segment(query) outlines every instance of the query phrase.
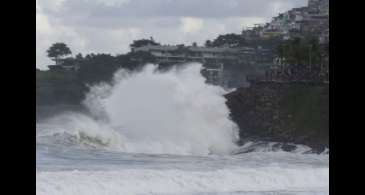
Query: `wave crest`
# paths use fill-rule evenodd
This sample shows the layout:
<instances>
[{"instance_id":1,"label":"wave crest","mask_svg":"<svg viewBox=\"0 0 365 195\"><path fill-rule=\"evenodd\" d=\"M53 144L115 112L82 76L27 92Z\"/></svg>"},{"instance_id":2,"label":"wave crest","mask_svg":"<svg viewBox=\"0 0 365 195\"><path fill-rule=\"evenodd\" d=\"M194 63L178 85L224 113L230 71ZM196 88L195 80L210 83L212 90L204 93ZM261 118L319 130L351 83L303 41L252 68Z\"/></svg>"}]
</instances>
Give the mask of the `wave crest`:
<instances>
[{"instance_id":1,"label":"wave crest","mask_svg":"<svg viewBox=\"0 0 365 195\"><path fill-rule=\"evenodd\" d=\"M100 149L117 150L121 150L124 146L123 141L123 136L111 128L106 124L96 121L90 117L82 114L76 113L64 113L48 120L46 124L37 124L37 143L68 146L81 147Z\"/></svg>"}]
</instances>

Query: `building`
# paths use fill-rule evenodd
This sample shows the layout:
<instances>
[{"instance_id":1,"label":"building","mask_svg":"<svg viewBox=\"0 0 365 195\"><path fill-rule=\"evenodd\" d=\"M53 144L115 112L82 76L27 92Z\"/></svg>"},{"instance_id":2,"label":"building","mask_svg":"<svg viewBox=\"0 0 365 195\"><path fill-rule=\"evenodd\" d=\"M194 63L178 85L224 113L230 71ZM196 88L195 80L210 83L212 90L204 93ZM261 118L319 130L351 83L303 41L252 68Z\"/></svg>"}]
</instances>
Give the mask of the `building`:
<instances>
[{"instance_id":1,"label":"building","mask_svg":"<svg viewBox=\"0 0 365 195\"><path fill-rule=\"evenodd\" d=\"M319 40L320 44L328 44L329 40L329 29L326 29L326 30L322 32L319 36Z\"/></svg>"},{"instance_id":2,"label":"building","mask_svg":"<svg viewBox=\"0 0 365 195\"><path fill-rule=\"evenodd\" d=\"M80 68L78 63L74 63L76 62L71 58L67 58L65 59L61 59L59 60L59 64L55 65L49 65L48 68L52 71L70 71L77 72L79 68Z\"/></svg>"},{"instance_id":3,"label":"building","mask_svg":"<svg viewBox=\"0 0 365 195\"><path fill-rule=\"evenodd\" d=\"M157 60L157 63L161 63L176 64L190 62L213 63L218 63L222 61L230 61L235 62L239 60L238 55L241 50L230 48L222 48L206 47L190 46L178 45L174 46L166 45L148 45L136 48L132 48L132 52L137 52L141 51L148 52L154 56Z\"/></svg>"},{"instance_id":4,"label":"building","mask_svg":"<svg viewBox=\"0 0 365 195\"><path fill-rule=\"evenodd\" d=\"M308 0L308 7L310 10L317 11L321 13L327 14L328 16L329 10L329 0Z\"/></svg>"},{"instance_id":5,"label":"building","mask_svg":"<svg viewBox=\"0 0 365 195\"><path fill-rule=\"evenodd\" d=\"M255 24L254 27L248 27L244 29L243 30L241 34L245 40L256 40L260 39L261 33L264 28L264 25L262 24Z\"/></svg>"},{"instance_id":6,"label":"building","mask_svg":"<svg viewBox=\"0 0 365 195\"><path fill-rule=\"evenodd\" d=\"M271 22L265 24L259 31L260 38L263 40L270 40L279 39L280 41L284 40L288 40L296 38L304 38L308 36L318 38L320 45L325 46L329 44L329 0L308 0L308 6L294 8L273 18ZM281 59L271 55L266 55L268 60L273 59L271 63L260 62L260 60L255 61L256 64L267 64L263 66L266 71L265 76L272 79L281 78L293 78L292 70L286 66L285 59ZM257 77L257 75L249 75L249 80L251 81L264 78ZM250 33L248 30L242 32L242 36L249 37ZM259 59L264 59L258 55L263 52L256 51L256 57ZM327 71L322 71L324 75L328 75L328 69L324 68L320 68Z\"/></svg>"},{"instance_id":7,"label":"building","mask_svg":"<svg viewBox=\"0 0 365 195\"><path fill-rule=\"evenodd\" d=\"M224 86L224 67L229 64L239 64L242 59L242 56L247 56L252 54L252 48L244 48L212 47L201 47L194 45L195 46L173 45L175 46L167 45L147 45L142 47L132 48L132 52L148 52L153 55L156 59L158 64L163 65L172 65L191 62L197 62L202 63L204 68L202 72L207 79L207 83Z\"/></svg>"},{"instance_id":8,"label":"building","mask_svg":"<svg viewBox=\"0 0 365 195\"><path fill-rule=\"evenodd\" d=\"M272 62L272 59L268 59L267 51L261 48L243 47L236 48L222 47L208 47L190 46L178 45L174 46L168 45L146 45L136 48L132 48L132 52L147 52L153 55L156 59L159 65L172 65L191 62L197 62L202 63L204 68L202 72L207 79L207 82L216 85L227 87L236 87L241 86L245 81L241 77L247 69L254 69L263 61Z\"/></svg>"},{"instance_id":9,"label":"building","mask_svg":"<svg viewBox=\"0 0 365 195\"><path fill-rule=\"evenodd\" d=\"M207 83L214 84L212 85L226 86L224 76L224 66L221 62L220 64L214 64L208 65L202 70L202 74L207 78Z\"/></svg>"},{"instance_id":10,"label":"building","mask_svg":"<svg viewBox=\"0 0 365 195\"><path fill-rule=\"evenodd\" d=\"M327 38L321 34L326 34L329 28L329 11L328 13L329 5L329 0L308 0L308 6L302 7L294 8L286 12L282 13L275 17L273 17L272 21L263 26L263 28L259 29L257 34L259 34L261 39L270 39L276 37L282 38L283 40L287 40L295 37L299 37L310 34L322 35L322 39L324 40ZM252 33L250 30L242 31L242 35L246 38L252 38Z\"/></svg>"}]
</instances>

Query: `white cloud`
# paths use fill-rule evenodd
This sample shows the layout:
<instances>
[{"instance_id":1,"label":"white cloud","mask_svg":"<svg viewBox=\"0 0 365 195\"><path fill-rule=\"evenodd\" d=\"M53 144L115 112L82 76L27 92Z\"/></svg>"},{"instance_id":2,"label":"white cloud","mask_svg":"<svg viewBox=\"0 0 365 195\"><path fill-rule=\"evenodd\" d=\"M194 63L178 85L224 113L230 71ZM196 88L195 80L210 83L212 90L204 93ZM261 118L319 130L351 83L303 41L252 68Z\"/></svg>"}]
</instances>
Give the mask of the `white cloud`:
<instances>
[{"instance_id":1,"label":"white cloud","mask_svg":"<svg viewBox=\"0 0 365 195\"><path fill-rule=\"evenodd\" d=\"M71 27L65 26L61 23L57 22L57 20L50 21L48 16L44 13L43 8L36 0L36 65L38 68L45 69L47 65L51 64L51 62L46 56L46 51L53 43L58 42L63 42L67 43L71 47L83 51L85 48L86 41Z\"/></svg>"},{"instance_id":2,"label":"white cloud","mask_svg":"<svg viewBox=\"0 0 365 195\"><path fill-rule=\"evenodd\" d=\"M107 6L120 6L122 5L130 2L130 0L94 0L97 1L99 3L103 4ZM92 0L91 1L92 3Z\"/></svg>"},{"instance_id":3,"label":"white cloud","mask_svg":"<svg viewBox=\"0 0 365 195\"><path fill-rule=\"evenodd\" d=\"M36 33L45 34L51 33L51 29L47 16L39 12L37 13L36 14Z\"/></svg>"},{"instance_id":4,"label":"white cloud","mask_svg":"<svg viewBox=\"0 0 365 195\"><path fill-rule=\"evenodd\" d=\"M78 52L84 52L91 53L89 52L98 53L105 53L118 54L125 53L129 51L129 45L131 42L131 40L139 39L141 34L141 30L137 28L127 28L107 29L103 29L95 28L89 27L91 28L83 28L78 30L78 33L82 35L87 42L83 51L78 50Z\"/></svg>"},{"instance_id":5,"label":"white cloud","mask_svg":"<svg viewBox=\"0 0 365 195\"><path fill-rule=\"evenodd\" d=\"M282 13L288 10L292 7L293 7L293 5L289 3L289 4L286 2L272 1L274 2L270 2L269 4L272 11L272 12L277 14Z\"/></svg>"},{"instance_id":6,"label":"white cloud","mask_svg":"<svg viewBox=\"0 0 365 195\"><path fill-rule=\"evenodd\" d=\"M37 12L40 11L39 0L36 0L36 10Z\"/></svg>"},{"instance_id":7,"label":"white cloud","mask_svg":"<svg viewBox=\"0 0 365 195\"><path fill-rule=\"evenodd\" d=\"M41 4L43 9L48 10L54 12L60 12L62 10L63 6L63 4L68 0L38 0L37 3L37 4Z\"/></svg>"},{"instance_id":8,"label":"white cloud","mask_svg":"<svg viewBox=\"0 0 365 195\"><path fill-rule=\"evenodd\" d=\"M70 27L59 25L48 25L47 29L38 27L38 30L36 34L36 64L38 68L42 69L46 69L47 65L51 65L51 61L46 57L46 51L53 43L58 42L64 42L70 47L73 52L78 51L82 52L86 51L86 47L87 41L79 34L75 30Z\"/></svg>"},{"instance_id":9,"label":"white cloud","mask_svg":"<svg viewBox=\"0 0 365 195\"><path fill-rule=\"evenodd\" d=\"M183 17L185 18L181 18L181 24L180 29L185 33L196 33L201 30L204 24L203 20L198 18L188 17Z\"/></svg>"},{"instance_id":10,"label":"white cloud","mask_svg":"<svg viewBox=\"0 0 365 195\"><path fill-rule=\"evenodd\" d=\"M129 52L129 45L133 40L152 37L163 44L190 44L194 41L201 45L208 39L215 39L219 34L232 33L240 33L243 27L268 21L273 16L292 7L304 6L308 0L198 0L81 0L36 0L36 53L37 67L43 69L52 62L46 57L46 50L55 42L65 42L75 54L80 52L86 54L91 52L98 53L108 53L115 54ZM200 9L203 7L208 9Z\"/></svg>"}]
</instances>

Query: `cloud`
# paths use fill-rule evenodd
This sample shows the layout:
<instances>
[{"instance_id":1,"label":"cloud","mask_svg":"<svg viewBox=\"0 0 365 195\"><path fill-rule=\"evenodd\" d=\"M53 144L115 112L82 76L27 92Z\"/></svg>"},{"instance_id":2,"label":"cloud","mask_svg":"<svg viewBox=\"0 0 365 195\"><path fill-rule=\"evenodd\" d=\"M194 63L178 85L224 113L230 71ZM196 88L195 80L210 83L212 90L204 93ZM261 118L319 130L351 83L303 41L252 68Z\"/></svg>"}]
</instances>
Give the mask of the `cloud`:
<instances>
[{"instance_id":1,"label":"cloud","mask_svg":"<svg viewBox=\"0 0 365 195\"><path fill-rule=\"evenodd\" d=\"M37 4L41 4L43 9L48 11L55 12L60 12L63 7L64 3L68 0L37 0Z\"/></svg>"},{"instance_id":2,"label":"cloud","mask_svg":"<svg viewBox=\"0 0 365 195\"><path fill-rule=\"evenodd\" d=\"M259 15L266 17L271 16L274 10L272 8L273 5L279 5L282 7L292 7L298 5L305 5L308 0L223 0L225 1L219 0L136 0L122 1L122 3L110 5L107 0L96 0L92 1L88 0L70 0L65 3L65 6L72 12L79 12L92 11L93 16L112 17L153 17L159 16L160 17L183 17L188 16L193 17L204 18L211 17L209 18L236 17L255 17ZM111 1L115 2L116 0Z\"/></svg>"},{"instance_id":3,"label":"cloud","mask_svg":"<svg viewBox=\"0 0 365 195\"><path fill-rule=\"evenodd\" d=\"M187 33L195 33L202 29L203 25L204 24L202 19L190 17L185 17L181 18L181 24L180 28L182 32Z\"/></svg>"},{"instance_id":4,"label":"cloud","mask_svg":"<svg viewBox=\"0 0 365 195\"><path fill-rule=\"evenodd\" d=\"M85 28L79 29L79 33L83 35L86 40L90 40L86 44L86 49L85 47L84 52L100 53L104 53L119 54L127 52L129 49L129 45L131 42L131 40L140 39L141 30L137 28L127 28L109 29L89 28Z\"/></svg>"},{"instance_id":5,"label":"cloud","mask_svg":"<svg viewBox=\"0 0 365 195\"><path fill-rule=\"evenodd\" d=\"M121 6L125 4L130 2L130 0L96 0L96 2L100 3L106 6ZM93 0L89 1L89 2L93 2L91 1Z\"/></svg>"},{"instance_id":6,"label":"cloud","mask_svg":"<svg viewBox=\"0 0 365 195\"><path fill-rule=\"evenodd\" d=\"M86 44L86 40L76 31L74 27L70 26L66 26L62 24L62 20L55 19L51 20L44 12L43 6L41 6L37 0L36 5L37 12L36 13L36 66L43 69L52 62L46 57L46 51L53 43L58 42L65 42L71 47L81 51L85 50Z\"/></svg>"},{"instance_id":7,"label":"cloud","mask_svg":"<svg viewBox=\"0 0 365 195\"><path fill-rule=\"evenodd\" d=\"M71 49L75 53L103 52L115 54L128 52L130 43L136 39L152 37L163 44L175 44L179 43L190 44L194 41L201 45L208 39L213 39L220 34L229 33L240 33L244 26L251 26L256 23L266 22L279 13L294 7L298 7L306 5L307 0L36 0L36 66L43 69L52 62L46 57L46 51L53 42L65 42Z\"/></svg>"}]
</instances>

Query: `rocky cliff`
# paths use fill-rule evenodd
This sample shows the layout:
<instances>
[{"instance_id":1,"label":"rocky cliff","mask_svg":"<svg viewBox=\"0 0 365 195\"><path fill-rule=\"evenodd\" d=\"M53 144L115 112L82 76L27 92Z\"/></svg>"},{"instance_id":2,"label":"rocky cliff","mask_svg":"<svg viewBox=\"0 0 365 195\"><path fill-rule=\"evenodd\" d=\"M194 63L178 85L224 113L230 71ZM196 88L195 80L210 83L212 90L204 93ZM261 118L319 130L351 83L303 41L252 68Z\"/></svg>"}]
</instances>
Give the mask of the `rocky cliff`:
<instances>
[{"instance_id":1,"label":"rocky cliff","mask_svg":"<svg viewBox=\"0 0 365 195\"><path fill-rule=\"evenodd\" d=\"M329 88L328 84L290 83L266 83L256 83L247 88L240 88L233 92L226 95L228 108L231 110L231 117L238 125L240 129L240 133L241 141L248 140L258 140L269 141L288 142L308 145L319 150L322 150L329 145Z\"/></svg>"}]
</instances>

